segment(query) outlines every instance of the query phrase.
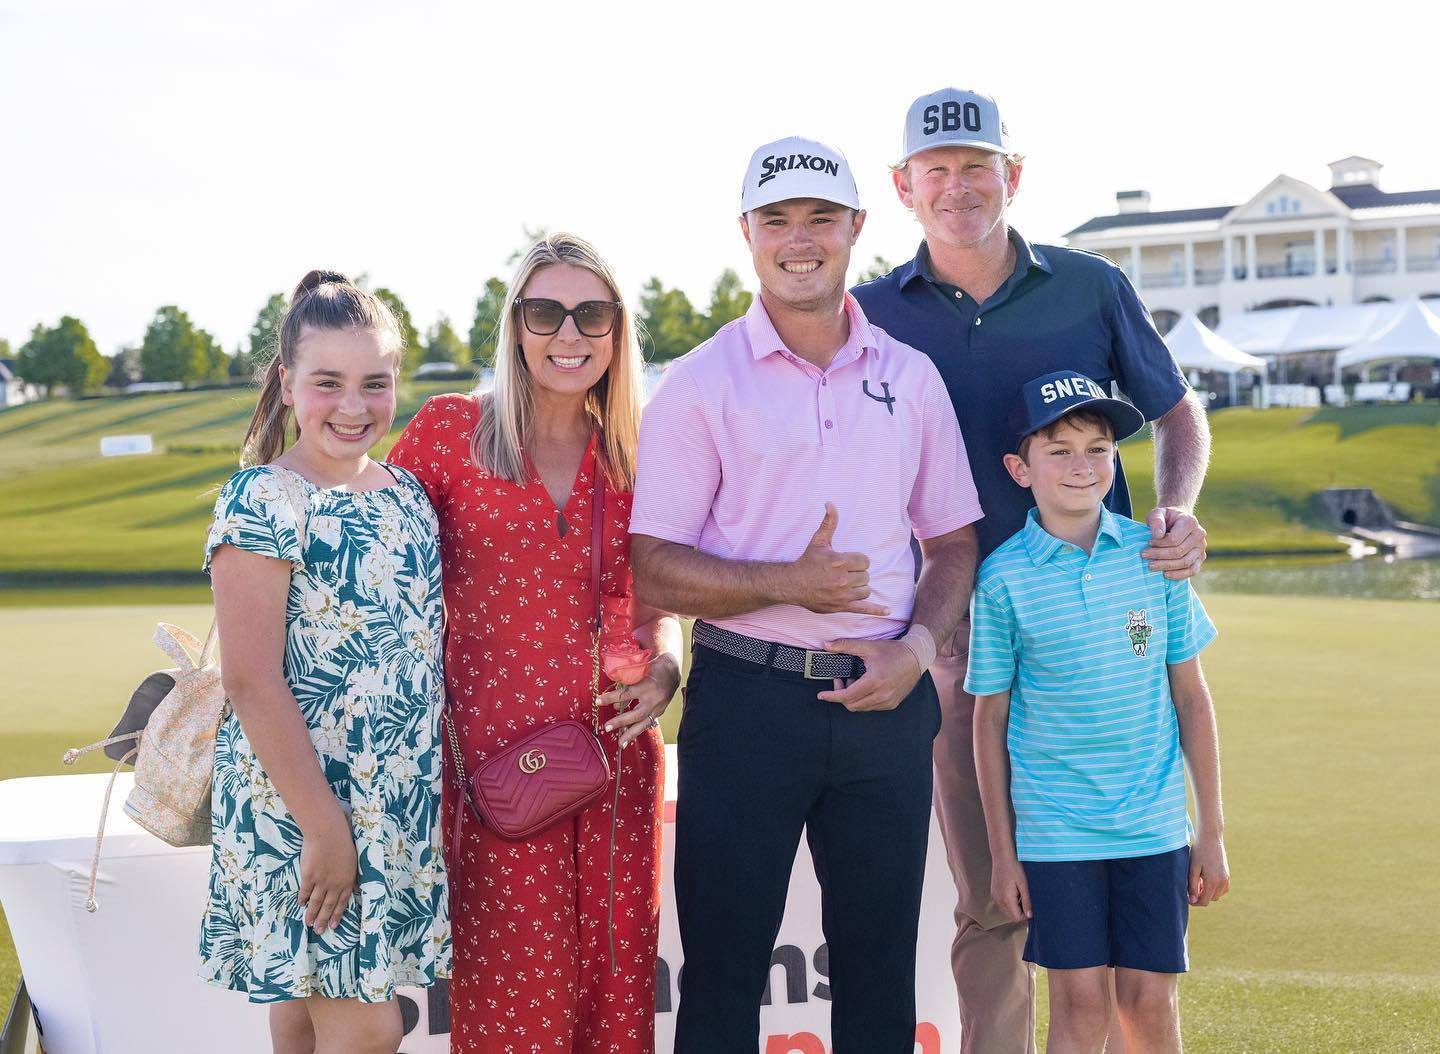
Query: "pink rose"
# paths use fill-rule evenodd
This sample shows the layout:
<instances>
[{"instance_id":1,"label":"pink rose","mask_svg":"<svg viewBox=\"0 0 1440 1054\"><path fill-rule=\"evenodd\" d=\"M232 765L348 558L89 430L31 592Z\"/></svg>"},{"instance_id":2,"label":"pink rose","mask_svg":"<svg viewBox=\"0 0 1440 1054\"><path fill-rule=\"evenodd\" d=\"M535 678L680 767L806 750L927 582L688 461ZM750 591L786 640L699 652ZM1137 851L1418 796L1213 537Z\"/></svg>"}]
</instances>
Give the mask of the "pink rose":
<instances>
[{"instance_id":1,"label":"pink rose","mask_svg":"<svg viewBox=\"0 0 1440 1054\"><path fill-rule=\"evenodd\" d=\"M641 648L632 641L626 642L608 643L603 647L601 657L602 670L614 683L629 686L637 683L645 677L651 660L655 656L652 651Z\"/></svg>"}]
</instances>

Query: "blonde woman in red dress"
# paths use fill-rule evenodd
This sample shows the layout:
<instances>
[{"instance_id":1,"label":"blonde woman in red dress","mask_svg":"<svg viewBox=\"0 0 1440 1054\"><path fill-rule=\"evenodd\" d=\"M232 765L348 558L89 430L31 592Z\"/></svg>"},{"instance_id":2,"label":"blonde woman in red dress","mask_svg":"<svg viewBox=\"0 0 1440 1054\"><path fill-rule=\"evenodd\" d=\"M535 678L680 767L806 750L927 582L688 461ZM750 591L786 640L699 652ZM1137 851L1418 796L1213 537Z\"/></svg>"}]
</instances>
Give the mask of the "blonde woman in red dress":
<instances>
[{"instance_id":1,"label":"blonde woman in red dress","mask_svg":"<svg viewBox=\"0 0 1440 1054\"><path fill-rule=\"evenodd\" d=\"M451 844L457 797L454 764L446 752L445 806L454 954L450 1001L452 1052L648 1054L653 1051L663 789L663 744L656 723L679 683L681 634L675 617L632 603L628 527L641 403L642 364L632 321L612 272L589 244L574 235L553 234L535 243L519 266L499 328L493 393L431 397L407 426L388 460L417 474L438 513L448 629L445 664L451 710L467 772L482 759L546 723L564 717L592 720L591 635L596 601L591 584L591 513L596 472L604 478L601 581L610 637L622 637L656 653L644 678L602 694L602 742L615 769L616 750L623 750L616 811L614 784L597 803L523 841L506 841L467 814L458 845ZM610 901L612 821L614 825L613 912Z\"/></svg>"}]
</instances>

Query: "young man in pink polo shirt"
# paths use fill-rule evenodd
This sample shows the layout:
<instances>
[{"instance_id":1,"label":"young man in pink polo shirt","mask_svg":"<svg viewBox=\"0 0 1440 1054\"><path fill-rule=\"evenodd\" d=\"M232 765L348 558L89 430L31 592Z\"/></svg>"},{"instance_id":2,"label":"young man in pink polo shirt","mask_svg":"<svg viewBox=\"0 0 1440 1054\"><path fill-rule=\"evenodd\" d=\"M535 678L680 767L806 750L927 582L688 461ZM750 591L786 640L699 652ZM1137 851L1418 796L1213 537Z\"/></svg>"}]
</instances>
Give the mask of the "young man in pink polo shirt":
<instances>
[{"instance_id":1,"label":"young man in pink polo shirt","mask_svg":"<svg viewBox=\"0 0 1440 1054\"><path fill-rule=\"evenodd\" d=\"M744 179L740 221L762 289L748 313L672 366L643 417L631 531L635 587L640 601L698 618L679 745L675 886L684 959L675 1048L677 1054L730 1054L758 1047L759 1008L801 829L805 829L823 893L835 1054L911 1054L915 1029L914 956L930 812L932 740L940 724L936 694L926 669L968 605L977 549L972 523L982 516L952 406L932 361L871 325L844 286L849 257L865 217L844 155L823 144L792 137L757 149ZM926 555L918 583L910 547L912 532Z\"/></svg>"}]
</instances>

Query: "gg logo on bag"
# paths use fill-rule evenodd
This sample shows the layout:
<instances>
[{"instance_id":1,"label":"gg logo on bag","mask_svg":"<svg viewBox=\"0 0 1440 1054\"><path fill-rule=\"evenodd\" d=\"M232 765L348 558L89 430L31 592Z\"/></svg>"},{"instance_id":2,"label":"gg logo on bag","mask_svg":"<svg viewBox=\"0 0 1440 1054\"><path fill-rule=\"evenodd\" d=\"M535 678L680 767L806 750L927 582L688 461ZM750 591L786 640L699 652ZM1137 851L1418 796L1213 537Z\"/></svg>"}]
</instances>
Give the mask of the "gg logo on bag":
<instances>
[{"instance_id":1,"label":"gg logo on bag","mask_svg":"<svg viewBox=\"0 0 1440 1054\"><path fill-rule=\"evenodd\" d=\"M521 755L518 759L518 767L525 773L532 774L545 767L547 760L545 754L539 750L530 750Z\"/></svg>"}]
</instances>

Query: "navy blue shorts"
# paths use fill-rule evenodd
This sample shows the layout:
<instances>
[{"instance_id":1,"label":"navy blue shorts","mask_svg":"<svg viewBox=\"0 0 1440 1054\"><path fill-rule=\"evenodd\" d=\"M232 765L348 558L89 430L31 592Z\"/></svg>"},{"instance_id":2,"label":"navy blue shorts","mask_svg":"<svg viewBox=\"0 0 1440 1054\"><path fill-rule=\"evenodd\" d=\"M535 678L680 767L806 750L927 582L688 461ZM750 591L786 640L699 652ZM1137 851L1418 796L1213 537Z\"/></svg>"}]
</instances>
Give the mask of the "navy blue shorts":
<instances>
[{"instance_id":1,"label":"navy blue shorts","mask_svg":"<svg viewBox=\"0 0 1440 1054\"><path fill-rule=\"evenodd\" d=\"M1187 944L1189 847L1183 847L1166 853L1134 858L1088 861L1022 862L1030 894L1032 913L1023 959L1048 969L1075 969L1109 966L1163 973L1182 973L1188 970Z\"/></svg>"}]
</instances>

